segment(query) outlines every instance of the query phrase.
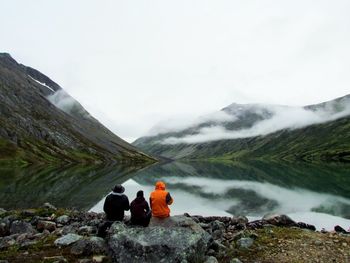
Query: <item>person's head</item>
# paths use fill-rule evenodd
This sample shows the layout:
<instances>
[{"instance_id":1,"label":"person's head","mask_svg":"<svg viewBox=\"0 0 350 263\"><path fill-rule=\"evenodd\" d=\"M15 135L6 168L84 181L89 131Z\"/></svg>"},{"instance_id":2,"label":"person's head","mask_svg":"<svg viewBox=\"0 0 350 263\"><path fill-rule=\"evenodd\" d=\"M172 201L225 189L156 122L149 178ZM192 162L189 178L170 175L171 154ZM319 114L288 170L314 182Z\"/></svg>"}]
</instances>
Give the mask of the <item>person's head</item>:
<instances>
[{"instance_id":1,"label":"person's head","mask_svg":"<svg viewBox=\"0 0 350 263\"><path fill-rule=\"evenodd\" d=\"M112 190L113 192L118 193L124 193L125 189L122 185L118 184L117 185L116 184Z\"/></svg>"},{"instance_id":2,"label":"person's head","mask_svg":"<svg viewBox=\"0 0 350 263\"><path fill-rule=\"evenodd\" d=\"M164 182L160 181L158 181L157 183L156 181L155 189L158 190L165 190L166 187Z\"/></svg>"},{"instance_id":3,"label":"person's head","mask_svg":"<svg viewBox=\"0 0 350 263\"><path fill-rule=\"evenodd\" d=\"M139 192L138 190L136 197L139 198L144 198L144 193L141 189Z\"/></svg>"}]
</instances>

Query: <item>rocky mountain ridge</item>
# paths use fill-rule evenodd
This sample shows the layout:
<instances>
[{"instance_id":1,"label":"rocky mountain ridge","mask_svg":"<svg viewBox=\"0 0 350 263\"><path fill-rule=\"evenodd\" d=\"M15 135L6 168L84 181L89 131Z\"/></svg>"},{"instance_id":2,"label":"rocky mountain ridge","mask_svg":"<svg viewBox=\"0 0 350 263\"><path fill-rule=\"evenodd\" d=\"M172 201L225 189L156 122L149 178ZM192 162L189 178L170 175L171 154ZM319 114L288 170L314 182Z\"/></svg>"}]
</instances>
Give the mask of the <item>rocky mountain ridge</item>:
<instances>
[{"instance_id":1,"label":"rocky mountain ridge","mask_svg":"<svg viewBox=\"0 0 350 263\"><path fill-rule=\"evenodd\" d=\"M8 53L0 53L0 161L5 162L30 163L79 162L99 163L110 162L154 162L153 158L143 153L135 147L129 144L111 132L94 118L73 98L62 89L59 85L43 74L36 70L18 63Z\"/></svg>"},{"instance_id":2,"label":"rocky mountain ridge","mask_svg":"<svg viewBox=\"0 0 350 263\"><path fill-rule=\"evenodd\" d=\"M229 116L221 120L206 121L187 128L181 131L167 132L155 135L142 137L136 140L133 145L152 155L173 159L220 159L263 158L267 159L332 160L348 161L350 157L350 94L327 102L303 107L295 107L276 105L246 104L238 104L234 103L220 110Z\"/></svg>"}]
</instances>

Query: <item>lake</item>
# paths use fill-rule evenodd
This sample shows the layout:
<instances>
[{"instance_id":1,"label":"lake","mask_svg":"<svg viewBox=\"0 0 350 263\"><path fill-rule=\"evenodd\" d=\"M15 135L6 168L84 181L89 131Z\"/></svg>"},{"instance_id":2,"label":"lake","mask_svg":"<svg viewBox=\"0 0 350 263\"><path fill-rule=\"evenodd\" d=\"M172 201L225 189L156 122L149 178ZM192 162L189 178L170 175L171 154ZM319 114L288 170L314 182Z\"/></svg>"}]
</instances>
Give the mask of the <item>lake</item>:
<instances>
[{"instance_id":1,"label":"lake","mask_svg":"<svg viewBox=\"0 0 350 263\"><path fill-rule=\"evenodd\" d=\"M251 220L259 218L268 213L281 213L289 215L292 219L316 225L318 229L325 228L330 231L337 224L346 229L350 226L350 165L328 165L297 163L269 162L252 162L246 163L220 162L172 162L170 163L154 165L149 168L116 166L112 167L90 166L46 167L14 168L0 168L0 207L7 209L36 207L47 201L59 207L75 208L101 212L104 198L115 184L122 183L126 189L126 193L132 202L138 190L144 190L146 198L153 191L155 182L159 180L163 180L174 199L174 203L171 207L172 214L182 214L186 212L193 215L246 215Z\"/></svg>"}]
</instances>

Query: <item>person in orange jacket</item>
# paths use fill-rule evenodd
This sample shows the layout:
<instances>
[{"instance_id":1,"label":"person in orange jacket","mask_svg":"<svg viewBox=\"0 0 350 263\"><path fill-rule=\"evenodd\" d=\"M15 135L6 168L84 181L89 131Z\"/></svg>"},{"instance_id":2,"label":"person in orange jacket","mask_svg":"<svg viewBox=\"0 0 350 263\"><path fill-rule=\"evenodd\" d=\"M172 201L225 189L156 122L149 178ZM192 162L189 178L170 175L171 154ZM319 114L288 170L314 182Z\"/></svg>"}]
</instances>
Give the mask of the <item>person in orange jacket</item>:
<instances>
[{"instance_id":1,"label":"person in orange jacket","mask_svg":"<svg viewBox=\"0 0 350 263\"><path fill-rule=\"evenodd\" d=\"M152 212L152 216L154 217L161 218L165 218L170 216L170 210L168 206L172 204L173 200L170 194L170 193L165 190L165 183L161 181L158 181L155 186L155 191L152 192L150 196L150 204Z\"/></svg>"}]
</instances>

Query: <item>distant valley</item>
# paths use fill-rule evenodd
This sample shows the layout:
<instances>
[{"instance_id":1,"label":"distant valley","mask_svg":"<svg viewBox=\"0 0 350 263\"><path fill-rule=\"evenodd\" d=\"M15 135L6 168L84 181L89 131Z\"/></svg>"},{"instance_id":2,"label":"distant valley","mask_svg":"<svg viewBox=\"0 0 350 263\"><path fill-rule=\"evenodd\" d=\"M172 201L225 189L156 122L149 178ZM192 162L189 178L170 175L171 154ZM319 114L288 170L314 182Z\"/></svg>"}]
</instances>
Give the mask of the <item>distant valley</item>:
<instances>
[{"instance_id":1,"label":"distant valley","mask_svg":"<svg viewBox=\"0 0 350 263\"><path fill-rule=\"evenodd\" d=\"M137 139L133 145L152 155L172 159L222 160L257 159L273 160L330 161L350 162L350 94L324 103L302 107L297 107L274 105L250 104L238 104L234 103L224 108L211 116L204 116L187 127L180 130L162 130L157 133L157 126L153 130L155 134Z\"/></svg>"}]
</instances>

